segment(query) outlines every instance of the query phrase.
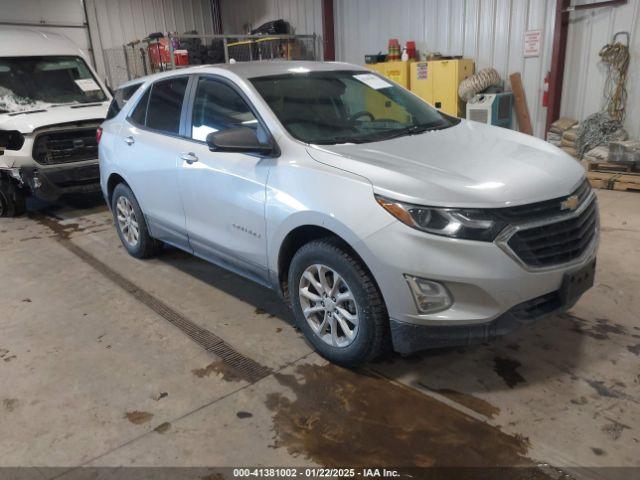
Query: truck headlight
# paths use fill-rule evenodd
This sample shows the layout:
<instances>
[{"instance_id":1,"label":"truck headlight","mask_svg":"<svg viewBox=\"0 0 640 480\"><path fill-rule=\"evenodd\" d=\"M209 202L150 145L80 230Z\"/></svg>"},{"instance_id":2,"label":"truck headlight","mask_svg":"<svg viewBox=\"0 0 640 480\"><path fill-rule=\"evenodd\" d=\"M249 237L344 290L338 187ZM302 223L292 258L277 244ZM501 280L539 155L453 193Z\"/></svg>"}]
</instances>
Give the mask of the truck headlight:
<instances>
[{"instance_id":1,"label":"truck headlight","mask_svg":"<svg viewBox=\"0 0 640 480\"><path fill-rule=\"evenodd\" d=\"M433 234L455 238L485 241L493 241L500 231L505 227L506 223L487 210L473 209L462 209L430 207L408 204L375 194L376 200L383 208L400 221L413 228Z\"/></svg>"},{"instance_id":2,"label":"truck headlight","mask_svg":"<svg viewBox=\"0 0 640 480\"><path fill-rule=\"evenodd\" d=\"M12 150L17 151L21 149L24 144L25 138L21 132L14 130L9 131L5 130L0 130L0 146L7 150Z\"/></svg>"}]
</instances>

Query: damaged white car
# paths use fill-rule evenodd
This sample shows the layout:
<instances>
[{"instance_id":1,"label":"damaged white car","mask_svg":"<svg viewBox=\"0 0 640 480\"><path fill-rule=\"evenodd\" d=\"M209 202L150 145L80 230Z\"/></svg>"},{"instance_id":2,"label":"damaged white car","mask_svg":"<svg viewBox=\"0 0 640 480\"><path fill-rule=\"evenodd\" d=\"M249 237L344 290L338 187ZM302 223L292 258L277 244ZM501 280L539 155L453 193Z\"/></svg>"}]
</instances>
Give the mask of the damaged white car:
<instances>
[{"instance_id":1,"label":"damaged white car","mask_svg":"<svg viewBox=\"0 0 640 480\"><path fill-rule=\"evenodd\" d=\"M64 194L99 191L99 174L96 133L98 127L106 115L110 99L108 89L99 79L77 46L63 35L27 30L0 28L0 216L13 216L21 214L25 209L26 196L33 195L46 200L53 200Z\"/></svg>"}]
</instances>

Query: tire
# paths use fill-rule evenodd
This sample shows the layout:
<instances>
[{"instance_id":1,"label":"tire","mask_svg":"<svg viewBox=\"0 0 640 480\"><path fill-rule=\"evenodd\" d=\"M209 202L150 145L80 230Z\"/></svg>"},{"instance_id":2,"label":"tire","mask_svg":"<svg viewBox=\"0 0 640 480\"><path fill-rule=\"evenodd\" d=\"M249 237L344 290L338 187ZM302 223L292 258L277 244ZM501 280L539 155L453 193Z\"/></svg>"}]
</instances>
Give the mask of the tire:
<instances>
[{"instance_id":1,"label":"tire","mask_svg":"<svg viewBox=\"0 0 640 480\"><path fill-rule=\"evenodd\" d=\"M288 280L290 297L296 323L316 350L329 361L347 367L354 367L378 357L386 348L389 341L389 323L387 311L381 294L373 278L361 261L343 247L337 239L327 238L310 242L299 249L293 257L289 270ZM341 277L336 294L323 295L322 308L319 301L309 299L304 295L309 294L319 298L319 290L315 286L322 270L326 285L335 289L335 273ZM310 314L309 320L304 314L304 307L311 311L320 308L325 310ZM351 338L345 333L344 324L347 329L354 327L355 332ZM346 314L357 319L357 329ZM337 326L337 342L332 334L334 326ZM340 301L340 297L349 298L349 292L354 300ZM314 274L315 284L309 280L309 273ZM322 326L326 318L328 324L323 331ZM306 290L306 294L301 294L301 290ZM341 340L339 333L345 334Z\"/></svg>"},{"instance_id":2,"label":"tire","mask_svg":"<svg viewBox=\"0 0 640 480\"><path fill-rule=\"evenodd\" d=\"M115 226L121 241L128 253L134 257L142 259L156 256L160 251L162 247L162 243L150 236L144 215L141 210L138 202L130 188L125 183L120 183L115 188L112 197L112 210ZM135 235L134 221L137 226L137 235ZM127 212L123 216L122 212ZM130 218L127 224L127 218Z\"/></svg>"},{"instance_id":3,"label":"tire","mask_svg":"<svg viewBox=\"0 0 640 480\"><path fill-rule=\"evenodd\" d=\"M4 178L6 179L0 179L0 217L15 217L24 214L26 210L26 199L24 194L11 180Z\"/></svg>"}]
</instances>

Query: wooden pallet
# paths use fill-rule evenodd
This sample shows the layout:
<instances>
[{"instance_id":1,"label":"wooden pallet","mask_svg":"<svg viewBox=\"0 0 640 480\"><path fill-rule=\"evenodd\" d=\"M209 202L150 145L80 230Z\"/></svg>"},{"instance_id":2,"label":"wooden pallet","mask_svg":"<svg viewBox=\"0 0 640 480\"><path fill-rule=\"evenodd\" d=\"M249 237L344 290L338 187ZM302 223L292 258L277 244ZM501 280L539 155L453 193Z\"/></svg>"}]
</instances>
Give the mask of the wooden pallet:
<instances>
[{"instance_id":1,"label":"wooden pallet","mask_svg":"<svg viewBox=\"0 0 640 480\"><path fill-rule=\"evenodd\" d=\"M617 163L607 163L605 162L601 163L597 163L589 162L587 166L588 171L595 171L618 172L622 172L629 173L633 171L633 164Z\"/></svg>"},{"instance_id":2,"label":"wooden pallet","mask_svg":"<svg viewBox=\"0 0 640 480\"><path fill-rule=\"evenodd\" d=\"M623 191L640 191L640 173L633 173L598 171L591 170L587 172L587 176L591 184L594 188Z\"/></svg>"}]
</instances>

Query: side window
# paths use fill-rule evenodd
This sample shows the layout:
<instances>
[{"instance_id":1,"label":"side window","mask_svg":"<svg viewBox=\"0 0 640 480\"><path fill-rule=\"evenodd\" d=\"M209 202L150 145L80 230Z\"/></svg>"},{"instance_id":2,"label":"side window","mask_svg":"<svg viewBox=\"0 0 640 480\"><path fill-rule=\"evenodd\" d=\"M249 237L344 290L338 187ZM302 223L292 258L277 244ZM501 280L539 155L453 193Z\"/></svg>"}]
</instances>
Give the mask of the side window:
<instances>
[{"instance_id":1,"label":"side window","mask_svg":"<svg viewBox=\"0 0 640 480\"><path fill-rule=\"evenodd\" d=\"M200 77L198 81L193 108L191 135L194 140L205 141L209 133L215 132L241 126L249 127L257 131L258 138L263 141L267 138L266 132L260 127L258 121L249 107L239 93L223 82L210 78Z\"/></svg>"},{"instance_id":2,"label":"side window","mask_svg":"<svg viewBox=\"0 0 640 480\"><path fill-rule=\"evenodd\" d=\"M156 82L152 85L146 117L146 125L148 128L176 135L179 133L180 120L182 105L188 81L188 77L178 77Z\"/></svg>"},{"instance_id":3,"label":"side window","mask_svg":"<svg viewBox=\"0 0 640 480\"><path fill-rule=\"evenodd\" d=\"M137 91L141 84L133 85L118 89L115 93L111 102L109 108L106 118L107 120L115 117L121 110L133 94Z\"/></svg>"},{"instance_id":4,"label":"side window","mask_svg":"<svg viewBox=\"0 0 640 480\"><path fill-rule=\"evenodd\" d=\"M147 109L148 102L151 88L148 88L144 94L135 107L133 111L130 116L130 120L135 124L141 126L145 126L145 120Z\"/></svg>"}]
</instances>

